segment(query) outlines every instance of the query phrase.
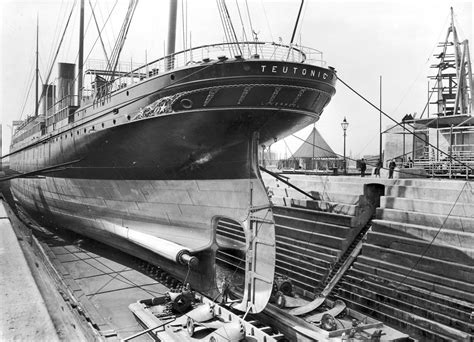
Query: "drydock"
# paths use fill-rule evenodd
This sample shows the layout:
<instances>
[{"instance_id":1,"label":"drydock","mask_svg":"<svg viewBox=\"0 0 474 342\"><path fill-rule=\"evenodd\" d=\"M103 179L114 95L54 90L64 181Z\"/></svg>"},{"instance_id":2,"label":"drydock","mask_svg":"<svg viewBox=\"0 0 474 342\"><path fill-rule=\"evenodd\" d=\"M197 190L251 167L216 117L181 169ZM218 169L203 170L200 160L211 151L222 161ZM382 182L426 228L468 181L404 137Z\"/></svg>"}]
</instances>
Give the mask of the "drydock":
<instances>
[{"instance_id":1,"label":"drydock","mask_svg":"<svg viewBox=\"0 0 474 342\"><path fill-rule=\"evenodd\" d=\"M364 177L366 161L358 160L362 177L336 175L339 170L348 173L345 142L347 122L344 117L344 156L315 157L315 148L331 148L315 140L316 128L306 142L313 150L265 167L265 148L295 132L317 121L334 94L337 79L383 114L387 115L338 77L335 69L324 64L321 51L293 44L303 6L302 0L290 45L237 40L224 1L218 1L223 27L229 30L228 42L175 51L177 1L170 2L168 55L127 71L117 70L119 58L137 1L131 1L108 67L83 69L84 0L81 4L77 85L73 63L59 63L57 86L46 79L40 100L37 46L35 114L15 123L9 158L9 174L1 178L0 241L1 340L64 341L407 341L474 341L474 193L472 180L474 160L472 119L474 88L467 40L459 42L451 9L451 22L436 69L437 112L426 118L407 115L387 131L386 150L383 155L381 135L375 170L383 175ZM90 89L83 87L84 75L90 75ZM388 164L388 179L382 162ZM434 177L464 178L443 180Z\"/></svg>"},{"instance_id":2,"label":"drydock","mask_svg":"<svg viewBox=\"0 0 474 342\"><path fill-rule=\"evenodd\" d=\"M472 315L474 286L473 272L474 212L472 182L460 181L316 176L312 175L286 175L281 181L267 175L264 179L271 197L276 224L277 245L275 290L271 302L262 314L256 316L236 313L232 309L232 301L219 306L221 298L217 298L212 317L213 321L242 322L247 340L272 341L340 340L346 336L359 340L472 340L474 328ZM166 292L182 294L185 279L176 279L156 266L102 244L71 233L59 233L46 230L19 213L19 217L5 204L7 209L2 216L2 234L13 227L34 276L49 280L49 286L39 286L39 293L28 295L27 312L41 312L34 305L49 313L51 324L38 326L33 316L22 316L24 321L16 327L4 326L3 333L24 333L33 320L37 330L63 341L73 334L79 339L112 340L147 340L151 337L160 340L213 340L211 334L219 329L219 324L192 322L206 331L191 337L186 319L175 325L168 323L177 316L168 311L160 318L152 304L162 302ZM232 292L239 296L239 276L241 266L236 255L223 251L218 254L218 263L232 267ZM239 240L239 230L233 228L231 222L221 221L217 234ZM7 262L2 265L2 274L16 274L17 265ZM196 294L192 301L208 303L208 299ZM25 282L22 277L5 279L16 284ZM2 240L9 247L15 239L11 236ZM3 320L3 324L12 324L12 320ZM162 332L156 327L168 325ZM61 313L55 311L60 301ZM16 335L3 335L8 340Z\"/></svg>"}]
</instances>

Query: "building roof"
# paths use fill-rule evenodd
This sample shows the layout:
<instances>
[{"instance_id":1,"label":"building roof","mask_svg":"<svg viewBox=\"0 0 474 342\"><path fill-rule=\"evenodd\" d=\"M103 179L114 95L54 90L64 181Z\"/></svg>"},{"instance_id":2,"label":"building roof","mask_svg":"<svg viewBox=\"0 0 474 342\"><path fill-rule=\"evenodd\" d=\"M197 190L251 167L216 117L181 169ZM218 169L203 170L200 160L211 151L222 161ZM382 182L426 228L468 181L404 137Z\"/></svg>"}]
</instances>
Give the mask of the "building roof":
<instances>
[{"instance_id":1,"label":"building roof","mask_svg":"<svg viewBox=\"0 0 474 342\"><path fill-rule=\"evenodd\" d=\"M339 158L339 156L333 152L333 151L315 127L313 127L313 130L296 152L292 155L296 158L315 158L319 159L326 158Z\"/></svg>"}]
</instances>

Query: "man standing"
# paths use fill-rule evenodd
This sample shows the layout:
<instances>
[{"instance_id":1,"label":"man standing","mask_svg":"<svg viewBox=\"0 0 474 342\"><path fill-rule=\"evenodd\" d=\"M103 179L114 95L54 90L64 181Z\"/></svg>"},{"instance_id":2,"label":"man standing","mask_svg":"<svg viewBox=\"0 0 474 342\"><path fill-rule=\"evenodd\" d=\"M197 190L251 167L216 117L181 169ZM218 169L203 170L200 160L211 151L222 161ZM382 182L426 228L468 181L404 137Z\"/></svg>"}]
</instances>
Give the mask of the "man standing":
<instances>
[{"instance_id":1,"label":"man standing","mask_svg":"<svg viewBox=\"0 0 474 342\"><path fill-rule=\"evenodd\" d=\"M396 166L396 165L395 161L392 159L389 164L389 177L387 178L392 179L393 177L394 170Z\"/></svg>"},{"instance_id":2,"label":"man standing","mask_svg":"<svg viewBox=\"0 0 474 342\"><path fill-rule=\"evenodd\" d=\"M377 177L377 175L380 179L380 171L383 166L382 161L379 159L376 165L374 173L375 177Z\"/></svg>"},{"instance_id":3,"label":"man standing","mask_svg":"<svg viewBox=\"0 0 474 342\"><path fill-rule=\"evenodd\" d=\"M362 158L360 162L360 165L361 177L365 177L365 173L367 166L364 158Z\"/></svg>"}]
</instances>

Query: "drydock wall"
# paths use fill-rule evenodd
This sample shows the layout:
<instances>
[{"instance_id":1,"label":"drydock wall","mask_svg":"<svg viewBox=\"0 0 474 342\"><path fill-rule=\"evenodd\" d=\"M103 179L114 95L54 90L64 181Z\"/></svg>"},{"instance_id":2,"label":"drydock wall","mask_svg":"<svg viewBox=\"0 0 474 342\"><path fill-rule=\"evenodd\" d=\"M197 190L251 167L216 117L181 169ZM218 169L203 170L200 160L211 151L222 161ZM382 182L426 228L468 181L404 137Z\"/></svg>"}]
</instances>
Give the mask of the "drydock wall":
<instances>
[{"instance_id":1,"label":"drydock wall","mask_svg":"<svg viewBox=\"0 0 474 342\"><path fill-rule=\"evenodd\" d=\"M391 180L375 178L304 176L290 176L290 181L313 195L320 196L320 201L304 200L302 196L280 183L266 179L275 204L287 207L283 221L278 208L274 208L277 228L277 246L285 246L294 253L293 270L298 270L297 262L306 262L307 266L304 274L287 274L299 286L302 278L303 288L309 291L324 280L324 269L329 274L330 264L340 256L343 245L349 245L354 237L350 234L342 236L338 227L326 232L322 229L321 212L339 214L343 223L344 215L355 212L362 199L353 193L356 188L367 183L379 183L385 187L385 194L380 199L376 214L361 251L352 266L344 275L331 294L331 298L344 300L349 307L422 340L472 340L474 335L472 311L474 300L474 195L472 182L429 180ZM295 231L295 225L306 227L306 236L301 236L305 246L293 241L297 235L287 241L279 236ZM304 203L315 211L313 223L306 217L307 221L300 223L300 208L295 207ZM286 263L277 256L277 272L286 272L280 265ZM323 243L327 245L324 249L315 246ZM337 240L339 245L328 245Z\"/></svg>"}]
</instances>

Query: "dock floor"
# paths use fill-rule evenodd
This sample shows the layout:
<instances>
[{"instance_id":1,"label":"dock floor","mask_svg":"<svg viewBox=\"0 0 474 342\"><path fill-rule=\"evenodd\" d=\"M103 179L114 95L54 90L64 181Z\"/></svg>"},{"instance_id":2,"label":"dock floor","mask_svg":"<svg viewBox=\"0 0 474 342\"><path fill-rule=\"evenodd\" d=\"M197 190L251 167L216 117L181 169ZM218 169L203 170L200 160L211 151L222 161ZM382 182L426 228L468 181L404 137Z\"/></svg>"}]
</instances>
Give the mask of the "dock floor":
<instances>
[{"instance_id":1,"label":"dock floor","mask_svg":"<svg viewBox=\"0 0 474 342\"><path fill-rule=\"evenodd\" d=\"M3 256L8 248L16 243L15 253L0 261L0 294L1 331L8 331L10 321L14 320L18 326L13 326L10 330L23 328L27 321L37 322L42 330L36 334L22 335L0 334L0 341L9 340L48 341L67 340L82 340L118 341L144 330L129 310L128 305L142 299L161 295L170 290L140 266L139 260L123 252L68 231L50 231L40 226L20 211L21 220L11 212L11 208L6 204L0 208L1 220L0 250ZM22 271L11 277L13 270L21 268L14 263L19 260L23 263L21 269L28 274L33 285L37 282L39 286L35 293L30 294L22 289L25 277ZM35 311L32 307L33 301L42 307L42 311L33 317L21 316L15 309L31 314ZM13 296L18 296L21 304L17 308L3 305L3 296L12 297L6 303L19 303ZM134 341L151 341L147 334L134 339ZM19 244L18 240L28 247L23 252ZM48 325L44 322L48 316ZM3 237L7 232L9 237ZM23 253L27 254L26 261Z\"/></svg>"},{"instance_id":2,"label":"dock floor","mask_svg":"<svg viewBox=\"0 0 474 342\"><path fill-rule=\"evenodd\" d=\"M0 341L20 340L31 341L59 341L59 338L43 298L26 260L16 235L6 212L3 202L0 201L0 301Z\"/></svg>"}]
</instances>

